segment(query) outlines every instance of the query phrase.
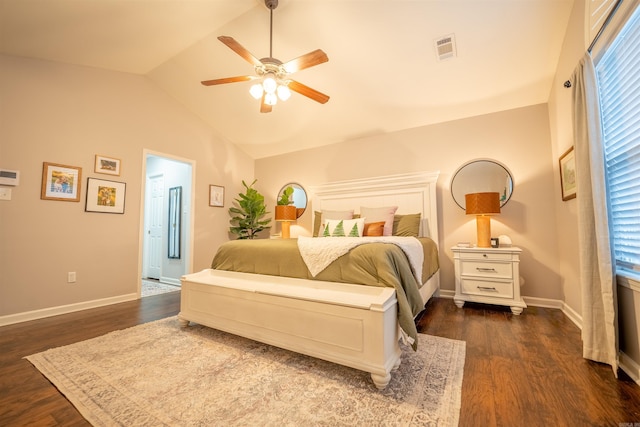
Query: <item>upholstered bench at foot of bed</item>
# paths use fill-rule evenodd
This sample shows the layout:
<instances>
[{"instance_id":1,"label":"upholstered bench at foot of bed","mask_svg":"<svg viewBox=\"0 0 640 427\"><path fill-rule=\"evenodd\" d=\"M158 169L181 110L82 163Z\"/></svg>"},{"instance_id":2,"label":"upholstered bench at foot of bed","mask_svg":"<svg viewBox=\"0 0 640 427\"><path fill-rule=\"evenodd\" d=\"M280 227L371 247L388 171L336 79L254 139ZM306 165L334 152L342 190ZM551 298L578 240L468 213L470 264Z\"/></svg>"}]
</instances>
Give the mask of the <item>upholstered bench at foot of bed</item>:
<instances>
[{"instance_id":1,"label":"upholstered bench at foot of bed","mask_svg":"<svg viewBox=\"0 0 640 427\"><path fill-rule=\"evenodd\" d=\"M182 277L180 322L184 327L193 322L289 350L369 372L377 389L385 389L391 378L391 371L399 366L401 350L398 343L397 302L394 289L389 288L327 282L208 269Z\"/></svg>"}]
</instances>

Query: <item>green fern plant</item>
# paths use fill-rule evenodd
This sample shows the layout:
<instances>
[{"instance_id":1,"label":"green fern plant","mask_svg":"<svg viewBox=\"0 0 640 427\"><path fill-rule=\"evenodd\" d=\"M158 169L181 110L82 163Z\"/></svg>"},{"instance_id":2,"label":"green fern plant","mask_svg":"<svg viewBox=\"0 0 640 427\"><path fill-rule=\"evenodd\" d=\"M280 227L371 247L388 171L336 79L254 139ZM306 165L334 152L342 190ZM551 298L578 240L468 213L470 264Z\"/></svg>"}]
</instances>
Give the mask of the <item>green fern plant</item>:
<instances>
[{"instance_id":1,"label":"green fern plant","mask_svg":"<svg viewBox=\"0 0 640 427\"><path fill-rule=\"evenodd\" d=\"M253 187L257 180L254 180L251 185L247 185L243 179L242 183L246 190L244 194L241 192L235 200L234 206L229 209L229 213L232 217L230 221L230 232L237 235L239 239L254 239L256 234L270 227L271 218L262 219L268 214L264 200L264 196Z\"/></svg>"}]
</instances>

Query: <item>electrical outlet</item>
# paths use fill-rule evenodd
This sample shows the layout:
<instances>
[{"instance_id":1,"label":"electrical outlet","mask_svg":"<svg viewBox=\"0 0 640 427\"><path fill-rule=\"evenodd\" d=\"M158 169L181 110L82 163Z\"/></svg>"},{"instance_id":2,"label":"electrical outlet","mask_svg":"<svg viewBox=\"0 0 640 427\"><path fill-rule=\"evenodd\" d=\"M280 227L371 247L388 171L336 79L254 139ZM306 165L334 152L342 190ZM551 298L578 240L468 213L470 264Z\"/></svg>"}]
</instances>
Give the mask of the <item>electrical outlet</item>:
<instances>
[{"instance_id":1,"label":"electrical outlet","mask_svg":"<svg viewBox=\"0 0 640 427\"><path fill-rule=\"evenodd\" d=\"M75 283L76 281L76 272L68 272L68 283Z\"/></svg>"}]
</instances>

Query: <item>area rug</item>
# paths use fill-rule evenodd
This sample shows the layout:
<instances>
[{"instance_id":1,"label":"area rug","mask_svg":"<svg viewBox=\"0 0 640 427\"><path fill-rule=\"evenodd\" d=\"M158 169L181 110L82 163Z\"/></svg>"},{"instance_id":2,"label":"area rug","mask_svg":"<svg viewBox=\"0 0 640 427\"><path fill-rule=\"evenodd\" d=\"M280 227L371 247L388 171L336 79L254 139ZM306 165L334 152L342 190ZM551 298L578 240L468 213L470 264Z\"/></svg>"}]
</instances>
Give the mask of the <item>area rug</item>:
<instances>
[{"instance_id":1,"label":"area rug","mask_svg":"<svg viewBox=\"0 0 640 427\"><path fill-rule=\"evenodd\" d=\"M288 351L198 325L181 328L176 316L137 326L78 343L25 357L52 382L92 425L99 426L380 426L457 426L459 417L465 350L465 342L419 334L418 352L404 346L400 367L393 372L390 384L382 391L376 389L368 373Z\"/></svg>"},{"instance_id":2,"label":"area rug","mask_svg":"<svg viewBox=\"0 0 640 427\"><path fill-rule=\"evenodd\" d=\"M150 296L162 294L169 292L173 292L180 291L180 286L161 283L156 281L142 279L142 283L141 292L141 297L145 297Z\"/></svg>"}]
</instances>

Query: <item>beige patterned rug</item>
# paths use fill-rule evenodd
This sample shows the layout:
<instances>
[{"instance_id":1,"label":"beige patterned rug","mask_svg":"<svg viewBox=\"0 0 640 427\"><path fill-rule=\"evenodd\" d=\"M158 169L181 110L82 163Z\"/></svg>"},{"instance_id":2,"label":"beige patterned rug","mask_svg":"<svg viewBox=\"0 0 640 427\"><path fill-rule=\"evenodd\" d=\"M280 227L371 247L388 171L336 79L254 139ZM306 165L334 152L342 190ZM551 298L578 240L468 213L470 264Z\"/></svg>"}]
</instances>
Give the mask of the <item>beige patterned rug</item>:
<instances>
[{"instance_id":1,"label":"beige patterned rug","mask_svg":"<svg viewBox=\"0 0 640 427\"><path fill-rule=\"evenodd\" d=\"M322 426L365 426L386 425L403 426L454 426L458 424L465 351L465 342L420 334L418 352L404 347L400 368L392 373L392 380L384 391L378 391L367 373L273 347L197 325L181 329L175 316L166 319L107 334L97 338L50 350L27 357L75 406L90 423L97 426Z\"/></svg>"}]
</instances>

